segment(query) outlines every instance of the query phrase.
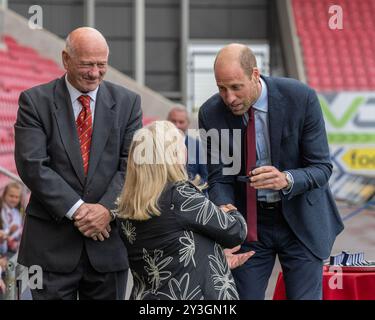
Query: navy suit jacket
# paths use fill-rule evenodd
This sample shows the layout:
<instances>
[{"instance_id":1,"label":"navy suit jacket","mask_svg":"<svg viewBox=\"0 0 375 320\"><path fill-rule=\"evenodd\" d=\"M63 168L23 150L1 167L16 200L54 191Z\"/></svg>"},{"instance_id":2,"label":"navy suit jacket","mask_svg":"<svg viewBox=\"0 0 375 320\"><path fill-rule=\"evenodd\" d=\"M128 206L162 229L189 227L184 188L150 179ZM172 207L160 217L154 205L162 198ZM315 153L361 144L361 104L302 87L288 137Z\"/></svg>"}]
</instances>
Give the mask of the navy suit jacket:
<instances>
[{"instance_id":1,"label":"navy suit jacket","mask_svg":"<svg viewBox=\"0 0 375 320\"><path fill-rule=\"evenodd\" d=\"M324 121L318 99L314 90L294 79L266 77L262 77L268 86L268 104L271 156L272 165L282 171L287 170L293 175L294 184L290 193L285 195L280 191L283 215L292 230L298 238L313 254L322 259L328 258L337 234L343 230L343 224L328 185L328 181L332 172L332 168ZM208 159L208 170L209 198L217 205L232 203L237 207L240 212L246 213L246 205L245 184L236 180L236 175L246 175L244 164L244 140L245 126L241 116L235 116L224 103L219 94L215 94L202 105L199 114L199 127L207 131L214 128L219 129L229 129L232 138L234 133L233 129L240 129L242 138L240 143L233 143L232 139L229 140L229 152L240 155L241 163L239 173L230 175L223 175L222 169L227 166L223 162L221 156L218 164L210 164L210 158L215 150L220 150L222 139L208 139L203 133L202 142L207 149Z\"/></svg>"}]
</instances>

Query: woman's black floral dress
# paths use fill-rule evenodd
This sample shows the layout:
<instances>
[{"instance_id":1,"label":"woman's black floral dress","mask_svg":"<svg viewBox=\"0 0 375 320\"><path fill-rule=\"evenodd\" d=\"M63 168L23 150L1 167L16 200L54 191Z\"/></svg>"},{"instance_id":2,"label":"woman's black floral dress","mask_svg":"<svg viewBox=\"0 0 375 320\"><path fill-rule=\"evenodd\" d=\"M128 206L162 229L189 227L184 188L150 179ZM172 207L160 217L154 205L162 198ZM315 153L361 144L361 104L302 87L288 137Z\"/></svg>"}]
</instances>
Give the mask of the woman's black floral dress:
<instances>
[{"instance_id":1,"label":"woman's black floral dress","mask_svg":"<svg viewBox=\"0 0 375 320\"><path fill-rule=\"evenodd\" d=\"M223 300L238 299L235 283L223 252L223 248L231 248L243 242L246 236L246 224L241 214L236 211L224 213L201 193L195 186L188 182L167 185L160 198L159 205L162 215L153 217L146 221L140 221L125 219L120 219L122 237L128 250L129 261L134 283L130 299L164 299L195 300L200 299Z\"/></svg>"}]
</instances>

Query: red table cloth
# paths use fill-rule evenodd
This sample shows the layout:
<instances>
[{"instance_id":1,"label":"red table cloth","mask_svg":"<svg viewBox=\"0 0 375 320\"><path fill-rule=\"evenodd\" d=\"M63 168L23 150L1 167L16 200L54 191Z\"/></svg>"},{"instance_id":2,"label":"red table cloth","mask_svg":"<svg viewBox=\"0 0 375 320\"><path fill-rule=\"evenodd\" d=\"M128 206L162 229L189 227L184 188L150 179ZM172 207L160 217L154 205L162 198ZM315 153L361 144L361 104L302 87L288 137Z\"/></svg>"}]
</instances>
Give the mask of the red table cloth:
<instances>
[{"instance_id":1,"label":"red table cloth","mask_svg":"<svg viewBox=\"0 0 375 320\"><path fill-rule=\"evenodd\" d=\"M375 300L375 272L374 268L366 267L342 267L338 269L337 267L332 267L329 269L325 265L323 273L323 300ZM286 299L285 288L282 272L281 274L280 272L276 285L273 298L275 300L282 300Z\"/></svg>"}]
</instances>

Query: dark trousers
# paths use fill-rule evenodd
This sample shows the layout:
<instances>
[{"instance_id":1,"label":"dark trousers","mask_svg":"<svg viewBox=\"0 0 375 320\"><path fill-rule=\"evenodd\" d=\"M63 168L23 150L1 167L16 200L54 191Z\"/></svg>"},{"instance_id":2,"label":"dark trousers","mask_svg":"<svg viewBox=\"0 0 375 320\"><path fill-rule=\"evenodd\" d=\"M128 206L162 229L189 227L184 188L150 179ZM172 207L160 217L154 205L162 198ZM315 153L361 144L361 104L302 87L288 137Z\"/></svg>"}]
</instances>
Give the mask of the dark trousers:
<instances>
[{"instance_id":1,"label":"dark trousers","mask_svg":"<svg viewBox=\"0 0 375 320\"><path fill-rule=\"evenodd\" d=\"M86 252L84 247L80 261L76 269L71 273L67 273L43 272L43 289L37 289L31 290L33 300L115 300L124 300L128 273L128 270L108 273L102 273L98 272L92 267Z\"/></svg>"},{"instance_id":2,"label":"dark trousers","mask_svg":"<svg viewBox=\"0 0 375 320\"><path fill-rule=\"evenodd\" d=\"M241 251L255 250L255 254L242 266L232 270L239 294L241 300L263 300L270 276L274 266L277 254L282 267L286 290L286 295L288 299L302 300L318 300L322 298L322 273L323 261L312 254L296 237L286 222L280 208L268 210L258 207L258 241L248 244L242 245Z\"/></svg>"}]
</instances>

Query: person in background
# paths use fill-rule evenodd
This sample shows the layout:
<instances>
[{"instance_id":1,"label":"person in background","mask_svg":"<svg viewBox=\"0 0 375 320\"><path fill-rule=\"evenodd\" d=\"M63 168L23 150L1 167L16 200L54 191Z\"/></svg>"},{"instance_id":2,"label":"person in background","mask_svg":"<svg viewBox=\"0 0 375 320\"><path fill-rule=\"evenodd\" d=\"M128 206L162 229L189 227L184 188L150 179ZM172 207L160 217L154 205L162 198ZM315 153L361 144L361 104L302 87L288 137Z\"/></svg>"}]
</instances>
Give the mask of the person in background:
<instances>
[{"instance_id":1,"label":"person in background","mask_svg":"<svg viewBox=\"0 0 375 320\"><path fill-rule=\"evenodd\" d=\"M7 261L8 261L6 256L7 250L7 235L3 230L2 220L0 218L0 300L2 300L6 290L6 286L2 278L4 273L7 266ZM1 199L0 197L0 201L2 201Z\"/></svg>"},{"instance_id":2,"label":"person in background","mask_svg":"<svg viewBox=\"0 0 375 320\"><path fill-rule=\"evenodd\" d=\"M2 230L6 238L7 251L10 253L16 253L18 249L21 238L23 225L23 219L21 214L22 186L16 182L12 182L7 185L4 189L2 197L0 200L1 219L2 225ZM0 236L0 247L1 245L1 234Z\"/></svg>"},{"instance_id":3,"label":"person in background","mask_svg":"<svg viewBox=\"0 0 375 320\"><path fill-rule=\"evenodd\" d=\"M1 209L0 212L0 258L5 255L7 254L8 250L7 241L8 235L3 226L3 220L1 216ZM0 202L1 204L2 200L0 197Z\"/></svg>"},{"instance_id":4,"label":"person in background","mask_svg":"<svg viewBox=\"0 0 375 320\"><path fill-rule=\"evenodd\" d=\"M237 210L222 210L207 199L195 185L189 181L185 167L186 157L186 149L183 136L170 121L157 121L135 133L130 150L125 184L119 200L118 216L121 222L122 236L128 251L130 267L134 281L131 299L152 300L188 300L211 299L217 300L238 299L237 291L227 259L231 260L232 251L226 256L222 248L231 248L242 243L246 236L246 222ZM248 252L237 257L236 266L243 264L254 252Z\"/></svg>"},{"instance_id":5,"label":"person in background","mask_svg":"<svg viewBox=\"0 0 375 320\"><path fill-rule=\"evenodd\" d=\"M197 175L201 178L201 183L203 184L207 182L207 167L205 163L202 163L202 147L199 138L196 138L189 135L187 133L190 123L189 115L185 107L181 105L177 105L168 112L167 120L171 122L182 132L185 137L185 144L187 147L188 152L187 161L187 169L188 175L191 180L194 180Z\"/></svg>"}]
</instances>

